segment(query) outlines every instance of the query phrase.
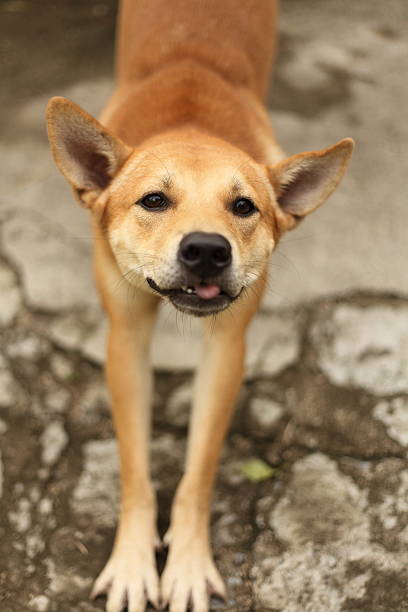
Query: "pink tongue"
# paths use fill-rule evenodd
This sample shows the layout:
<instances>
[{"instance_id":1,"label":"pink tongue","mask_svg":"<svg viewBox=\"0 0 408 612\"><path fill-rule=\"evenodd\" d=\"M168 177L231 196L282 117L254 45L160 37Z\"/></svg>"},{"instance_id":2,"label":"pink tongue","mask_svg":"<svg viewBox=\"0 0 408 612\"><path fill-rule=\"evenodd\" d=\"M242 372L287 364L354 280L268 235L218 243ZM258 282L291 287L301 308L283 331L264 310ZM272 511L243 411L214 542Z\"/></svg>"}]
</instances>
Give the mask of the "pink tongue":
<instances>
[{"instance_id":1,"label":"pink tongue","mask_svg":"<svg viewBox=\"0 0 408 612\"><path fill-rule=\"evenodd\" d=\"M196 286L195 289L196 293L200 298L208 300L213 298L219 295L221 290L219 286L214 284L212 285Z\"/></svg>"}]
</instances>

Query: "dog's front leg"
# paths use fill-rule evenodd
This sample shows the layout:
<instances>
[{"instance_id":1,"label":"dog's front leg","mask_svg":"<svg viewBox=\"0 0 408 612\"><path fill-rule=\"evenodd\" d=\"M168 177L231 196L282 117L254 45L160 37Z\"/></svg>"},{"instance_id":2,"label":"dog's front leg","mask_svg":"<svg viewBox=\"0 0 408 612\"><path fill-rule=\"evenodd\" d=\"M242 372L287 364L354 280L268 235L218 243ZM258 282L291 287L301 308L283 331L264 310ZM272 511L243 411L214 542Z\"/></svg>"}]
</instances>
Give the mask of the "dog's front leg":
<instances>
[{"instance_id":1,"label":"dog's front leg","mask_svg":"<svg viewBox=\"0 0 408 612\"><path fill-rule=\"evenodd\" d=\"M155 499L149 476L148 448L150 424L151 374L148 357L150 340L157 305L149 295L140 292L133 309L110 312L110 327L106 373L112 397L114 422L119 444L122 488L120 518L113 551L105 568L96 581L93 592L94 597L105 591L108 593L107 612L118 612L128 605L129 612L144 612L147 598L157 607L159 597L158 580L154 550L157 543Z\"/></svg>"},{"instance_id":2,"label":"dog's front leg","mask_svg":"<svg viewBox=\"0 0 408 612\"><path fill-rule=\"evenodd\" d=\"M213 562L209 537L209 521L211 494L222 444L230 421L242 378L245 348L245 330L251 314L247 309L243 312L238 309L233 313L226 312L218 317L213 330L209 322L204 337L203 356L196 380L185 473L178 488L173 506L170 528L165 538L170 547L167 563L161 582L161 594L163 602L169 604L170 612L186 612L190 602L195 612L208 612L208 590L225 597L225 586Z\"/></svg>"}]
</instances>

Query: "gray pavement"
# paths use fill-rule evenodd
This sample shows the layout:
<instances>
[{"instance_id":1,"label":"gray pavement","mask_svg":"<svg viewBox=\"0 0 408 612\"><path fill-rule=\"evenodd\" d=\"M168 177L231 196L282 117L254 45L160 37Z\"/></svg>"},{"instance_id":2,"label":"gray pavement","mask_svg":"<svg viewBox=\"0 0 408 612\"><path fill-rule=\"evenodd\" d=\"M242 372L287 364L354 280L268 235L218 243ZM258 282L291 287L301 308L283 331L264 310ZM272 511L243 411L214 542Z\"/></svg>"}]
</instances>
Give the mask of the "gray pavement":
<instances>
[{"instance_id":1,"label":"gray pavement","mask_svg":"<svg viewBox=\"0 0 408 612\"><path fill-rule=\"evenodd\" d=\"M271 116L280 141L289 154L328 145L345 136L353 136L358 144L350 170L336 196L285 240L272 260L270 285L261 312L251 327L246 381L238 403L236 418L224 452L214 503L213 534L217 564L228 580L229 598L226 606L214 601L213 609L296 612L403 612L407 610L408 512L408 250L407 163L404 155L408 132L404 114L408 91L407 4L402 0L384 3L286 0L282 3L280 51L270 97ZM72 200L70 192L50 160L43 122L44 106L51 95L66 95L97 115L111 91L115 1L97 1L3 0L0 4L1 91L0 306L0 608L6 612L100 610L104 603L88 601L90 584L108 556L114 532L118 495L116 450L102 370L105 323L96 298L90 268L90 235L87 216ZM191 388L191 365L200 358L196 325L164 308L153 350L157 387L152 448L154 479L160 502L160 530L165 530L172 494L181 472ZM252 482L244 468L255 457L273 468L265 480Z\"/></svg>"}]
</instances>

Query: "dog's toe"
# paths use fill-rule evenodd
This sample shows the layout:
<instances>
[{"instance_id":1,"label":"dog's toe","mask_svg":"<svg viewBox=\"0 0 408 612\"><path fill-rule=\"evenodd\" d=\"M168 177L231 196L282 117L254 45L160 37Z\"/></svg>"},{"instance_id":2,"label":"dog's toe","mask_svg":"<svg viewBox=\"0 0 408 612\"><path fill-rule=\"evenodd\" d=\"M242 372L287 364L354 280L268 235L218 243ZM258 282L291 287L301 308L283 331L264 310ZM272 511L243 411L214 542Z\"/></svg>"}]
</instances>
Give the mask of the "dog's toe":
<instances>
[{"instance_id":1,"label":"dog's toe","mask_svg":"<svg viewBox=\"0 0 408 612\"><path fill-rule=\"evenodd\" d=\"M108 594L108 597L106 607L106 612L122 612L126 605L128 601L126 583L120 579L118 580L114 580ZM145 609L144 608L134 608L133 612L140 612Z\"/></svg>"}]
</instances>

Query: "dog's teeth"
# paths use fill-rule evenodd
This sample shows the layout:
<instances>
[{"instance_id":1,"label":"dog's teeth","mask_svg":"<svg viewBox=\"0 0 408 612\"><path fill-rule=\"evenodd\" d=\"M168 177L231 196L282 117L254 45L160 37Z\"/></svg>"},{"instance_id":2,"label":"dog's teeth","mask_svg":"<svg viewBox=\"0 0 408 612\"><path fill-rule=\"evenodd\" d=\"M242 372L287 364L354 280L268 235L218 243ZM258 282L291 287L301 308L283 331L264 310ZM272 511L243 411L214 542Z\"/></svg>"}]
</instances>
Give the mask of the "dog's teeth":
<instances>
[{"instance_id":1,"label":"dog's teeth","mask_svg":"<svg viewBox=\"0 0 408 612\"><path fill-rule=\"evenodd\" d=\"M192 294L194 291L194 289L190 287L188 287L187 286L186 291L188 294Z\"/></svg>"}]
</instances>

